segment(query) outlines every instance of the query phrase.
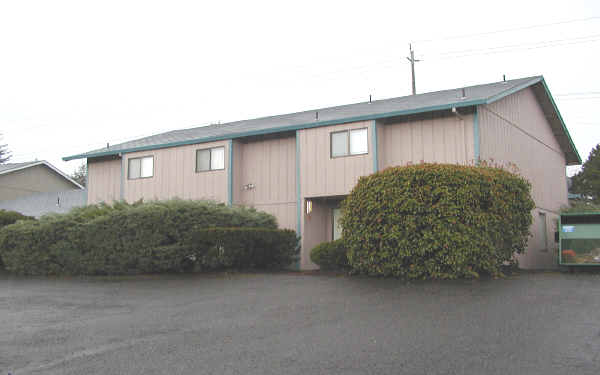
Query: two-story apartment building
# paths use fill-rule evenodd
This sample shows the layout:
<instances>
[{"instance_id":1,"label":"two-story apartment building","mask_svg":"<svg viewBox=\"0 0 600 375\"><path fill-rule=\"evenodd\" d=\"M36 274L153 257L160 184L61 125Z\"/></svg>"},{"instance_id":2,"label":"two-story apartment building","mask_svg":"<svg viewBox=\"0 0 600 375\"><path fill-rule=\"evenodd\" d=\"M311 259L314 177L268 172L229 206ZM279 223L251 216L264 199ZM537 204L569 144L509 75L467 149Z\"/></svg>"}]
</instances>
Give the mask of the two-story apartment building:
<instances>
[{"instance_id":1,"label":"two-story apartment building","mask_svg":"<svg viewBox=\"0 0 600 375\"><path fill-rule=\"evenodd\" d=\"M551 237L559 208L567 203L566 165L580 164L581 160L543 78L527 78L409 96L168 132L64 158L68 160L86 158L88 166L88 203L118 200L130 201L173 198L194 199L212 199L232 205L248 205L277 216L280 227L295 229L302 236L301 269L315 269L309 258L310 250L319 243L339 237L339 203L351 190L360 177L388 167L425 162L474 164L481 160L492 160L501 164L514 163L532 184L536 207L533 211L534 223L527 253L519 258L524 268L546 268L556 265L556 247Z\"/></svg>"}]
</instances>

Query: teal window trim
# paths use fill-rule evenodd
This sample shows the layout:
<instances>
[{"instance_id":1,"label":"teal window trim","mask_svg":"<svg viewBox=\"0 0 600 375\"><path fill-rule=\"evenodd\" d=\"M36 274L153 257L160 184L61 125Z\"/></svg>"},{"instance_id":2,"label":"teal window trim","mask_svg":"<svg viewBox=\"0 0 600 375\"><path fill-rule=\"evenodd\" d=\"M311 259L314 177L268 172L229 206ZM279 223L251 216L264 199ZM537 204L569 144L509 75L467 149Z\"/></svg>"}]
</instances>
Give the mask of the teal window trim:
<instances>
[{"instance_id":1,"label":"teal window trim","mask_svg":"<svg viewBox=\"0 0 600 375\"><path fill-rule=\"evenodd\" d=\"M233 140L230 139L228 143L228 169L227 173L228 177L227 196L227 203L230 207L233 203Z\"/></svg>"},{"instance_id":2,"label":"teal window trim","mask_svg":"<svg viewBox=\"0 0 600 375\"><path fill-rule=\"evenodd\" d=\"M372 121L372 125L373 155L373 171L374 173L378 171L378 152L377 121L375 120Z\"/></svg>"},{"instance_id":3,"label":"teal window trim","mask_svg":"<svg viewBox=\"0 0 600 375\"><path fill-rule=\"evenodd\" d=\"M478 106L474 106L473 124L474 146L474 157L475 165L479 165L480 163L480 128L479 123Z\"/></svg>"}]
</instances>

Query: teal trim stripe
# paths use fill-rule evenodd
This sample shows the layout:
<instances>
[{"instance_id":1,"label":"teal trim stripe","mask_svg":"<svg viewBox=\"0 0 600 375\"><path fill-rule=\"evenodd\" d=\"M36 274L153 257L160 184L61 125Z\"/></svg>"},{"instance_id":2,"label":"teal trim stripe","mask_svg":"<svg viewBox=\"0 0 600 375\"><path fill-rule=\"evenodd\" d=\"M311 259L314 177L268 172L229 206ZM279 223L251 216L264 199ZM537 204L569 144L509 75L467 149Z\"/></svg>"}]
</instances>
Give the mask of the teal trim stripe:
<instances>
[{"instance_id":1,"label":"teal trim stripe","mask_svg":"<svg viewBox=\"0 0 600 375\"><path fill-rule=\"evenodd\" d=\"M124 155L122 155L121 158L121 172L120 191L120 200L122 200L122 202L125 198L125 194L124 190L125 184L125 160L126 160Z\"/></svg>"},{"instance_id":2,"label":"teal trim stripe","mask_svg":"<svg viewBox=\"0 0 600 375\"><path fill-rule=\"evenodd\" d=\"M520 85L517 85L496 95L489 97L485 102L485 104L490 104L503 98L513 94L526 88L532 86L537 83L543 81L543 77L540 76L530 80Z\"/></svg>"},{"instance_id":3,"label":"teal trim stripe","mask_svg":"<svg viewBox=\"0 0 600 375\"><path fill-rule=\"evenodd\" d=\"M475 106L474 111L473 124L474 146L474 154L475 164L479 166L480 160L480 132L479 121L478 108L479 107Z\"/></svg>"},{"instance_id":4,"label":"teal trim stripe","mask_svg":"<svg viewBox=\"0 0 600 375\"><path fill-rule=\"evenodd\" d=\"M374 120L389 117L416 114L444 110L448 110L454 108L468 107L485 103L485 99L479 99L481 100L465 101L448 104L418 108L414 109L352 117L326 121L314 122L287 126L235 133L224 135L193 139L154 145L135 147L117 150L103 151L86 153L63 157L64 161L86 158L98 157L140 151L166 148L184 145L196 144L245 137L291 131L333 125L362 121Z\"/></svg>"},{"instance_id":5,"label":"teal trim stripe","mask_svg":"<svg viewBox=\"0 0 600 375\"><path fill-rule=\"evenodd\" d=\"M300 242L299 244L301 250L302 248L302 209L303 209L301 192L300 171L300 155L301 155L299 135L300 131L296 129L296 178L297 212L297 227L296 232L298 237L300 237ZM293 267L297 270L301 270L301 259L300 257Z\"/></svg>"},{"instance_id":6,"label":"teal trim stripe","mask_svg":"<svg viewBox=\"0 0 600 375\"><path fill-rule=\"evenodd\" d=\"M228 187L227 185L228 191L227 190L228 197L228 205L232 206L233 202L233 141L230 139L228 143Z\"/></svg>"},{"instance_id":7,"label":"teal trim stripe","mask_svg":"<svg viewBox=\"0 0 600 375\"><path fill-rule=\"evenodd\" d=\"M297 212L297 233L300 237L301 233L301 224L302 204L301 194L300 171L300 151L301 153L300 147L299 132L297 129L296 134L296 178Z\"/></svg>"},{"instance_id":8,"label":"teal trim stripe","mask_svg":"<svg viewBox=\"0 0 600 375\"><path fill-rule=\"evenodd\" d=\"M564 132L566 135L577 159L579 164L582 164L582 160L576 147L575 146L573 141L562 117L546 83L542 77L541 82L547 95L550 100L557 115L559 119Z\"/></svg>"},{"instance_id":9,"label":"teal trim stripe","mask_svg":"<svg viewBox=\"0 0 600 375\"><path fill-rule=\"evenodd\" d=\"M373 171L374 173L378 171L378 146L377 125L377 121L373 119L372 123L372 127L373 151Z\"/></svg>"}]
</instances>

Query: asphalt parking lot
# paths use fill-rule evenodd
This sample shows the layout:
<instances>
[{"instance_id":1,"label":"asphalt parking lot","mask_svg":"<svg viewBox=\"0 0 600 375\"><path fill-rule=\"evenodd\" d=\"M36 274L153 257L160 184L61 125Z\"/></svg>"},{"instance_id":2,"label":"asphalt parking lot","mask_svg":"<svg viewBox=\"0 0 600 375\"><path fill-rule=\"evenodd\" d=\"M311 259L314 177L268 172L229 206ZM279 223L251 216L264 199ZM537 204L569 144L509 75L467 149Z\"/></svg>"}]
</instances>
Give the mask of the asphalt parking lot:
<instances>
[{"instance_id":1,"label":"asphalt parking lot","mask_svg":"<svg viewBox=\"0 0 600 375\"><path fill-rule=\"evenodd\" d=\"M600 274L525 273L499 280L406 283L396 280L312 274L281 273L148 276L120 278L59 279L25 279L0 276L0 374L401 374L598 374L600 370Z\"/></svg>"}]
</instances>

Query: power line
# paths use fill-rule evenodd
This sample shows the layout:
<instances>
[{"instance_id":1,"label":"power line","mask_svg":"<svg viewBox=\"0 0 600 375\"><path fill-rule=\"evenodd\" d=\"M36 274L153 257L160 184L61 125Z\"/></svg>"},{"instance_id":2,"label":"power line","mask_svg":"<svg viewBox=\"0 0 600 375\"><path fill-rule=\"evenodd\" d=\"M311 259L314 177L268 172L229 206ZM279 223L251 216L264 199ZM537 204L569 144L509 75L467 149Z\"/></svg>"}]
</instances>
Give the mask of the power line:
<instances>
[{"instance_id":1,"label":"power line","mask_svg":"<svg viewBox=\"0 0 600 375\"><path fill-rule=\"evenodd\" d=\"M596 95L600 95L600 92L598 91L589 91L587 92L575 92L558 94L554 95L557 97L572 96L577 96Z\"/></svg>"},{"instance_id":2,"label":"power line","mask_svg":"<svg viewBox=\"0 0 600 375\"><path fill-rule=\"evenodd\" d=\"M412 41L415 43L427 43L439 41L459 39L467 38L477 36L482 36L508 32L527 30L531 29L547 27L572 23L583 22L600 19L600 15L591 17L561 21L550 23L533 25L511 28L497 30L479 33L465 34L445 37L433 39L424 40L420 40Z\"/></svg>"},{"instance_id":3,"label":"power line","mask_svg":"<svg viewBox=\"0 0 600 375\"><path fill-rule=\"evenodd\" d=\"M494 47L474 49L466 50L450 51L436 55L431 55L433 59L449 59L485 55L507 53L525 50L556 47L600 41L600 34L581 37L570 38L548 41L538 42L526 44L526 43ZM429 58L429 54L424 56Z\"/></svg>"},{"instance_id":4,"label":"power line","mask_svg":"<svg viewBox=\"0 0 600 375\"><path fill-rule=\"evenodd\" d=\"M460 50L445 52L441 55L452 54L465 54L473 52L484 51L491 51L500 49L515 48L528 46L543 45L557 43L575 41L581 41L594 40L600 38L600 34L594 34L590 35L576 37L544 41L528 43L523 43L508 45L492 47L470 49L464 50Z\"/></svg>"},{"instance_id":5,"label":"power line","mask_svg":"<svg viewBox=\"0 0 600 375\"><path fill-rule=\"evenodd\" d=\"M587 97L564 97L560 98L560 100L565 101L565 100L568 101L587 100L600 99L600 96L591 96Z\"/></svg>"}]
</instances>

